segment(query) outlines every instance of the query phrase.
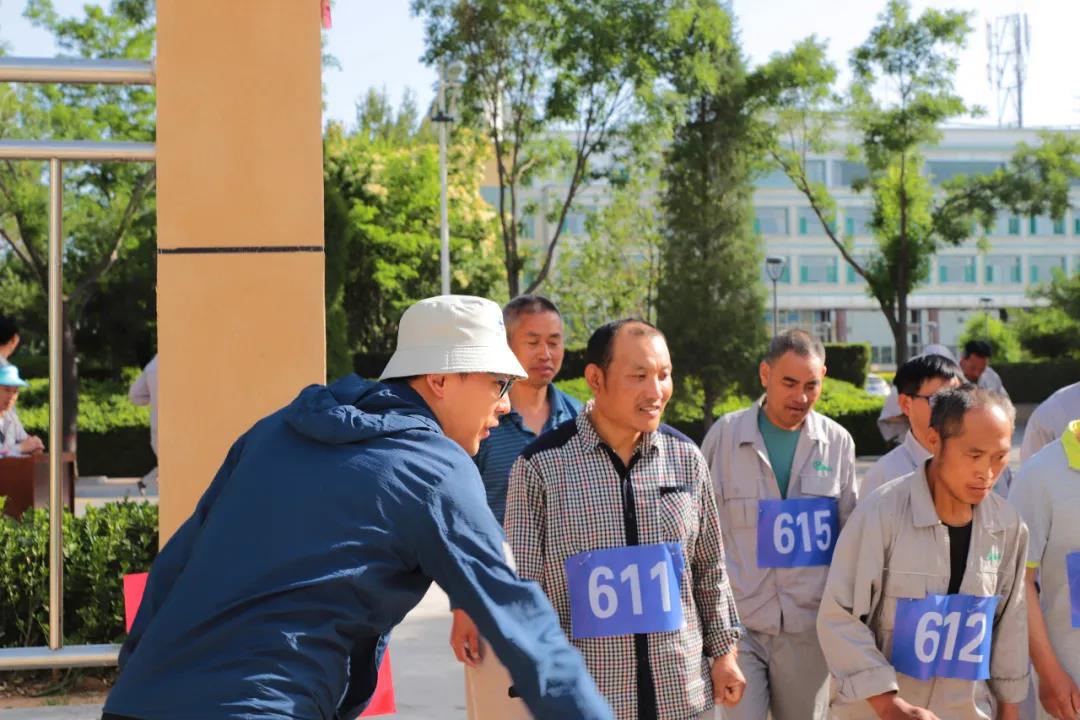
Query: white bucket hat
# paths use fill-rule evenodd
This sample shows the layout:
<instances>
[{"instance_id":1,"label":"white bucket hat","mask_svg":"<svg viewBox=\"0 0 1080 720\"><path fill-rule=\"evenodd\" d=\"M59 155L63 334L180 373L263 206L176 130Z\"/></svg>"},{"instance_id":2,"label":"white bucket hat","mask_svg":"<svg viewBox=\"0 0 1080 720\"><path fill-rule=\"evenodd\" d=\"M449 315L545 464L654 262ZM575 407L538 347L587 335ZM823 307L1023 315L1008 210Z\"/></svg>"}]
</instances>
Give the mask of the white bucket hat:
<instances>
[{"instance_id":1,"label":"white bucket hat","mask_svg":"<svg viewBox=\"0 0 1080 720\"><path fill-rule=\"evenodd\" d=\"M526 379L527 374L508 345L501 308L494 301L472 296L446 295L420 300L403 313L399 326L396 349L379 380L444 373L488 372Z\"/></svg>"}]
</instances>

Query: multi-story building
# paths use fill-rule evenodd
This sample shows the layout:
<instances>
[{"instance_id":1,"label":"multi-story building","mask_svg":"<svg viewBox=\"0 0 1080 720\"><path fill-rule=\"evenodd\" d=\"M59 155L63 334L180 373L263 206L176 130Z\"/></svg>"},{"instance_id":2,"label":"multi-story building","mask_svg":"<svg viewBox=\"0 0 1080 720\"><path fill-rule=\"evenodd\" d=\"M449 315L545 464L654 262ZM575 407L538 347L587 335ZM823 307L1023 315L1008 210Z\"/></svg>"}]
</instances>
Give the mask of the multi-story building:
<instances>
[{"instance_id":1,"label":"multi-story building","mask_svg":"<svg viewBox=\"0 0 1080 720\"><path fill-rule=\"evenodd\" d=\"M965 323L973 313L988 310L1005 312L1034 305L1028 290L1051 279L1055 267L1068 274L1080 273L1080 182L1076 182L1072 194L1073 207L1063 219L1001 215L981 244L977 235L959 247L944 248L933 258L926 281L909 297L909 346L913 353L928 343L941 343L954 348ZM864 341L871 344L875 364L894 364L893 335L875 299L868 295L864 280L848 265L826 234L804 197L779 169L758 178L754 195L754 228L762 237L764 254L782 257L786 264L777 286L779 327L801 326L830 341ZM925 149L925 168L935 185L955 176L990 172L1007 162L1020 142L1039 143L1036 129L980 128L945 128L940 144ZM833 153L809 158L807 168L812 180L824 182L836 200L838 235L853 238L854 257L862 259L877 245L867 230L871 211L868 195L854 192L850 184L866 171L860 164L846 160L841 147ZM544 219L544 211L563 199L566 187L556 183L521 190L521 205L531 203L538 211L523 217L523 240L541 243L551 239L554 228ZM584 189L564 225L565 244L581 241L588 212L605 204L606 188L595 185ZM483 194L494 203L494 187L486 187ZM772 323L771 292L766 323ZM771 284L763 268L762 281Z\"/></svg>"}]
</instances>

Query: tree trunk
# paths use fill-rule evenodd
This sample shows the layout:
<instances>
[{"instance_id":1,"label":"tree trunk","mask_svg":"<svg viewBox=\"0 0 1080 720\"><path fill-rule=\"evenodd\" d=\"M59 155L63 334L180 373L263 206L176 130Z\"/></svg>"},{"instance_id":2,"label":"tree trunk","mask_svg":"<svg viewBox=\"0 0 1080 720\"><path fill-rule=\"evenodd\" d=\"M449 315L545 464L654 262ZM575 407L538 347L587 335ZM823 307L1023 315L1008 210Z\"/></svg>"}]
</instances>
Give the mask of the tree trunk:
<instances>
[{"instance_id":1,"label":"tree trunk","mask_svg":"<svg viewBox=\"0 0 1080 720\"><path fill-rule=\"evenodd\" d=\"M508 294L510 299L517 297L520 293L520 273L517 264L517 260L508 253L505 259L505 264L507 272L508 290Z\"/></svg>"},{"instance_id":2,"label":"tree trunk","mask_svg":"<svg viewBox=\"0 0 1080 720\"><path fill-rule=\"evenodd\" d=\"M63 415L62 426L63 448L65 452L76 452L77 446L78 397L79 379L76 358L76 350L74 320L65 302L63 323L62 392Z\"/></svg>"},{"instance_id":3,"label":"tree trunk","mask_svg":"<svg viewBox=\"0 0 1080 720\"><path fill-rule=\"evenodd\" d=\"M908 297L906 293L900 293L898 297L897 311L898 315L898 321L894 327L894 336L896 360L897 368L907 361L909 349L908 344Z\"/></svg>"}]
</instances>

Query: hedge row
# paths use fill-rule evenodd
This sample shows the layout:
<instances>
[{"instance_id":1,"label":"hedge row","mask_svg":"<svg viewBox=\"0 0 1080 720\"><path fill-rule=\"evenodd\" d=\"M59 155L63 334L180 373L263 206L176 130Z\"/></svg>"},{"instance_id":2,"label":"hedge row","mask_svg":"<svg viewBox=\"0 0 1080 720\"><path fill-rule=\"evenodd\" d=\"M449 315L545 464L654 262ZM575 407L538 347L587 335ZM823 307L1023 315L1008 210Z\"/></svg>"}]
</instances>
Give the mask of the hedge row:
<instances>
[{"instance_id":1,"label":"hedge row","mask_svg":"<svg viewBox=\"0 0 1080 720\"><path fill-rule=\"evenodd\" d=\"M992 367L998 372L1006 389L1014 403L1040 403L1059 388L1080 381L1080 359L1070 359L1066 358L1051 361L1004 363L992 363ZM1080 345L1080 337L1075 342Z\"/></svg>"},{"instance_id":2,"label":"hedge row","mask_svg":"<svg viewBox=\"0 0 1080 720\"><path fill-rule=\"evenodd\" d=\"M63 621L65 645L120 643L125 636L122 578L125 574L147 571L158 551L158 508L154 504L123 502L88 508L85 516L78 519L65 511L63 522L64 546L64 576ZM0 514L0 647L44 646L48 639L48 510L27 510L19 520Z\"/></svg>"}]
</instances>

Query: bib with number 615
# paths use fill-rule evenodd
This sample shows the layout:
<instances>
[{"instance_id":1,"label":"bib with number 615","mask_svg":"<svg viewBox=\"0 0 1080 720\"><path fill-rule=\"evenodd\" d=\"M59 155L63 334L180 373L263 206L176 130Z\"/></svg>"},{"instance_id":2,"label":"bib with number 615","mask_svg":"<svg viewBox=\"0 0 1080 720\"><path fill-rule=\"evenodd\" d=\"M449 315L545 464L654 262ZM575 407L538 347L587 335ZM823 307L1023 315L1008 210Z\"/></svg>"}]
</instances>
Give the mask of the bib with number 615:
<instances>
[{"instance_id":1,"label":"bib with number 615","mask_svg":"<svg viewBox=\"0 0 1080 720\"><path fill-rule=\"evenodd\" d=\"M831 561L839 529L838 501L834 498L822 497L784 499L782 500L760 500L758 510L757 546L758 566L762 568L783 568L828 565Z\"/></svg>"},{"instance_id":2,"label":"bib with number 615","mask_svg":"<svg viewBox=\"0 0 1080 720\"><path fill-rule=\"evenodd\" d=\"M685 625L680 593L680 580L684 564L682 543L667 543L586 551L567 558L565 564L571 611L571 634L574 639L669 631L680 629Z\"/></svg>"},{"instance_id":3,"label":"bib with number 615","mask_svg":"<svg viewBox=\"0 0 1080 720\"><path fill-rule=\"evenodd\" d=\"M892 663L896 670L921 680L937 677L974 681L989 679L993 623L999 596L982 597L962 594L950 595L929 594L925 599L898 599L893 642Z\"/></svg>"}]
</instances>

